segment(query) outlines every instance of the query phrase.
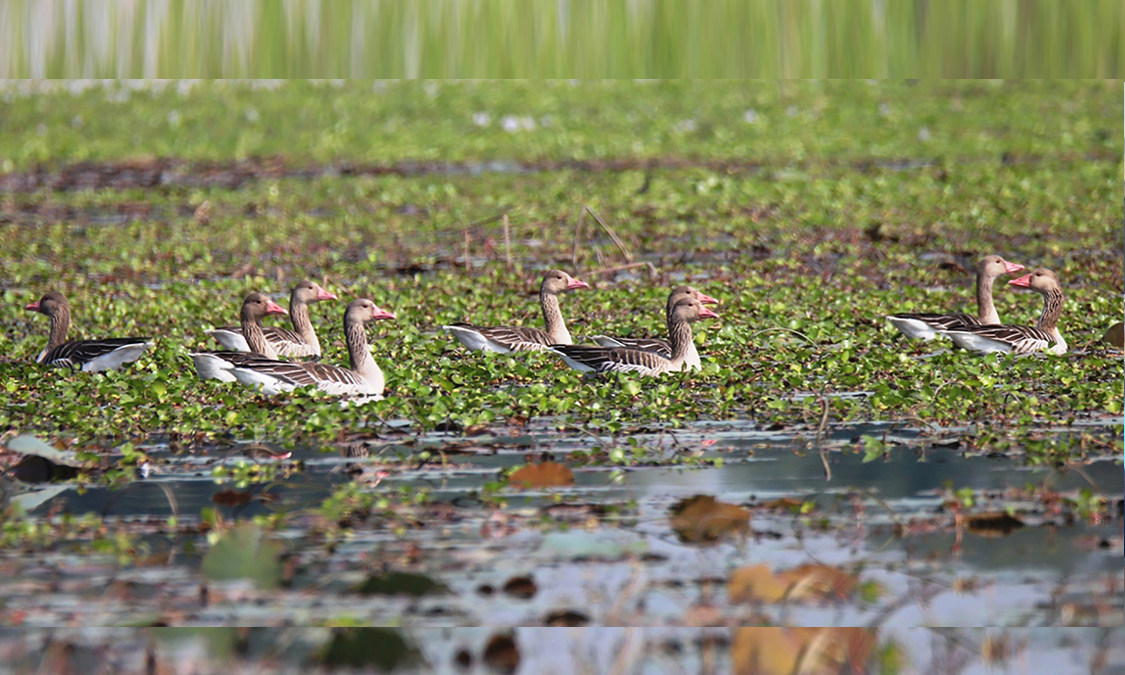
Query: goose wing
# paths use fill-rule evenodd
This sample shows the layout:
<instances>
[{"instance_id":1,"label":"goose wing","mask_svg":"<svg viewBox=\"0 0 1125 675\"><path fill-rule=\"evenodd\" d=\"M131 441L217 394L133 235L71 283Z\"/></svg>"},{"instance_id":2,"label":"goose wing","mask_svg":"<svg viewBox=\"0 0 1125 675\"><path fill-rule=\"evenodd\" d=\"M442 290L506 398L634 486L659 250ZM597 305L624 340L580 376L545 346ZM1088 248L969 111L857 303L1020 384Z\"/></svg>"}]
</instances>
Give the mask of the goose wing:
<instances>
[{"instance_id":1,"label":"goose wing","mask_svg":"<svg viewBox=\"0 0 1125 675\"><path fill-rule=\"evenodd\" d=\"M506 352L539 351L551 344L551 340L546 331L532 327L479 327L465 323L456 323L442 327L454 335L469 349L486 349L492 351Z\"/></svg>"},{"instance_id":2,"label":"goose wing","mask_svg":"<svg viewBox=\"0 0 1125 675\"><path fill-rule=\"evenodd\" d=\"M919 321L939 330L948 330L963 326L979 326L982 322L976 317L961 313L944 314L936 313L901 313L888 316L890 319Z\"/></svg>"},{"instance_id":3,"label":"goose wing","mask_svg":"<svg viewBox=\"0 0 1125 675\"><path fill-rule=\"evenodd\" d=\"M610 372L636 372L642 374L656 374L669 370L670 360L656 353L629 348L580 345L552 345L550 349L561 356L573 369L603 373Z\"/></svg>"},{"instance_id":4,"label":"goose wing","mask_svg":"<svg viewBox=\"0 0 1125 675\"><path fill-rule=\"evenodd\" d=\"M597 344L606 347L619 347L656 353L667 359L671 359L671 347L668 341L660 338L633 338L598 335L592 338Z\"/></svg>"},{"instance_id":5,"label":"goose wing","mask_svg":"<svg viewBox=\"0 0 1125 675\"><path fill-rule=\"evenodd\" d=\"M123 338L108 338L84 340L73 340L60 345L40 355L38 359L39 363L52 366L61 367L80 368L82 365L121 349L130 347L139 348L141 352L151 344L149 337L127 337Z\"/></svg>"}]
</instances>

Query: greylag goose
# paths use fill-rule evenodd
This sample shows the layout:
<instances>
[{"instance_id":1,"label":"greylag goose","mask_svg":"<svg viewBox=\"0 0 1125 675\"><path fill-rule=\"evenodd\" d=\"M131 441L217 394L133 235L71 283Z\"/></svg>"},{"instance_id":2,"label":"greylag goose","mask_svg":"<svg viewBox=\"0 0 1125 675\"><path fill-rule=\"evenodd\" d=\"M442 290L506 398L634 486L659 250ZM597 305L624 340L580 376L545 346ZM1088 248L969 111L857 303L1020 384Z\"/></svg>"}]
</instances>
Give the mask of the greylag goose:
<instances>
[{"instance_id":1,"label":"greylag goose","mask_svg":"<svg viewBox=\"0 0 1125 675\"><path fill-rule=\"evenodd\" d=\"M1057 275L1048 269L1039 268L1024 276L1010 281L1009 285L1030 289L1039 293L1044 297L1044 306L1036 326L1011 325L964 326L941 331L962 348L983 353L994 352L1007 352L1022 354L1044 351L1058 355L1066 354L1067 344L1058 329L1058 321L1062 312L1064 297Z\"/></svg>"},{"instance_id":2,"label":"greylag goose","mask_svg":"<svg viewBox=\"0 0 1125 675\"><path fill-rule=\"evenodd\" d=\"M930 340L938 336L940 331L964 325L986 325L999 324L1000 320L994 305L992 294L994 280L1001 275L1013 273L1024 269L1023 265L1012 263L997 255L984 256L978 263L976 275L976 289L978 312L976 317L961 313L944 314L934 313L903 313L886 316L888 321L910 338Z\"/></svg>"},{"instance_id":3,"label":"greylag goose","mask_svg":"<svg viewBox=\"0 0 1125 675\"><path fill-rule=\"evenodd\" d=\"M250 352L234 351L236 350L190 353L198 375L202 379L215 379L225 382L235 382L235 377L230 371L233 366L254 355L275 360L278 356L276 351L266 338L260 320L270 314L286 314L286 310L261 293L251 292L245 298L240 310L241 327L239 333L245 337Z\"/></svg>"},{"instance_id":4,"label":"greylag goose","mask_svg":"<svg viewBox=\"0 0 1125 675\"><path fill-rule=\"evenodd\" d=\"M451 333L465 346L471 350L482 350L502 353L543 350L554 343L568 345L573 342L559 308L558 295L566 291L590 287L587 283L576 279L561 270L551 270L544 275L540 289L540 302L546 326L546 331L532 327L479 327L464 323L446 325L442 328Z\"/></svg>"},{"instance_id":5,"label":"greylag goose","mask_svg":"<svg viewBox=\"0 0 1125 675\"><path fill-rule=\"evenodd\" d=\"M273 326L262 327L265 338L279 356L293 358L307 357L320 358L321 348L310 318L308 304L324 300L336 300L337 296L314 282L306 280L300 282L292 289L289 306L289 313L294 330ZM204 331L208 335L214 338L227 350L246 352L252 352L240 326L228 326Z\"/></svg>"},{"instance_id":6,"label":"greylag goose","mask_svg":"<svg viewBox=\"0 0 1125 675\"><path fill-rule=\"evenodd\" d=\"M45 294L40 300L26 305L24 309L38 312L50 318L49 342L35 360L41 364L91 372L115 370L138 359L152 344L149 337L108 338L65 341L71 318L69 303L63 294L53 291Z\"/></svg>"},{"instance_id":7,"label":"greylag goose","mask_svg":"<svg viewBox=\"0 0 1125 675\"><path fill-rule=\"evenodd\" d=\"M706 308L695 298L687 297L679 301L667 315L667 324L672 351L671 357L667 358L654 352L620 347L573 345L553 345L550 349L561 356L571 368L581 371L591 372L636 372L642 375L655 375L684 369L692 337L690 323L705 318L717 318L718 314Z\"/></svg>"},{"instance_id":8,"label":"greylag goose","mask_svg":"<svg viewBox=\"0 0 1125 675\"><path fill-rule=\"evenodd\" d=\"M285 362L250 356L230 369L236 380L247 386L260 386L265 394L272 395L304 386L314 386L331 395L381 398L384 390L384 375L370 355L365 329L366 322L382 319L396 319L395 314L377 307L371 300L357 299L348 304L344 314L343 324L351 368L347 369L327 364L311 362Z\"/></svg>"},{"instance_id":9,"label":"greylag goose","mask_svg":"<svg viewBox=\"0 0 1125 675\"><path fill-rule=\"evenodd\" d=\"M667 340L660 338L613 337L602 335L597 335L592 338L597 344L607 347L622 347L654 352L670 359L672 355L671 345ZM684 285L673 289L666 304L666 319L676 304L684 298L693 297L703 304L717 304L718 300L700 292L692 287ZM701 369L701 360L694 341L690 343L685 362L686 369Z\"/></svg>"}]
</instances>

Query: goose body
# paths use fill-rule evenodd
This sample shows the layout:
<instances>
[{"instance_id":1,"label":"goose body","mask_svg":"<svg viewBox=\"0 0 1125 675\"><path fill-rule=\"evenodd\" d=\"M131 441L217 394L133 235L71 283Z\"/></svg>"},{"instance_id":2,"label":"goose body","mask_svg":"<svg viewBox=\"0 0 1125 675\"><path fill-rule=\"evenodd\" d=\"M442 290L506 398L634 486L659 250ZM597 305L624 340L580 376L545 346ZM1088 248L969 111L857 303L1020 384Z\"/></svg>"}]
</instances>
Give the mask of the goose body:
<instances>
[{"instance_id":1,"label":"goose body","mask_svg":"<svg viewBox=\"0 0 1125 675\"><path fill-rule=\"evenodd\" d=\"M235 379L246 386L259 387L268 396L306 386L314 386L331 395L382 398L385 381L381 370L371 357L365 331L365 323L376 320L396 318L394 314L378 307L371 300L359 299L348 304L344 316L344 328L351 365L350 369L314 362L287 362L252 356L234 364L229 371Z\"/></svg>"},{"instance_id":2,"label":"goose body","mask_svg":"<svg viewBox=\"0 0 1125 675\"><path fill-rule=\"evenodd\" d=\"M1045 268L1040 268L1029 274L1009 282L1010 285L1031 289L1044 296L1044 306L1036 326L1008 325L963 326L941 332L962 348L982 353L996 352L1026 354L1042 351L1058 355L1065 354L1068 347L1058 328L1058 321L1062 312L1064 297L1057 275Z\"/></svg>"},{"instance_id":3,"label":"goose body","mask_svg":"<svg viewBox=\"0 0 1125 675\"><path fill-rule=\"evenodd\" d=\"M994 280L999 276L1016 272L1025 269L1022 265L1008 262L998 255L990 255L983 258L978 262L976 276L976 291L978 307L978 315L974 316L962 313L902 313L886 316L889 322L910 338L929 340L936 339L943 331L963 326L974 326L999 324L1000 320L994 305L992 293Z\"/></svg>"},{"instance_id":4,"label":"goose body","mask_svg":"<svg viewBox=\"0 0 1125 675\"><path fill-rule=\"evenodd\" d=\"M442 326L470 350L489 351L503 353L543 350L554 344L572 344L572 338L567 329L558 304L558 295L569 290L590 287L587 283L576 279L561 270L550 270L543 278L540 289L540 302L547 330L530 327L479 327L464 322Z\"/></svg>"},{"instance_id":5,"label":"goose body","mask_svg":"<svg viewBox=\"0 0 1125 675\"><path fill-rule=\"evenodd\" d=\"M289 306L289 312L293 330L275 326L266 326L262 328L263 334L278 356L293 358L319 358L321 354L321 347L310 318L308 304L325 300L334 300L338 297L313 281L301 281L292 289ZM243 352L252 352L241 326L228 326L204 331L208 335L216 339L225 350Z\"/></svg>"},{"instance_id":6,"label":"goose body","mask_svg":"<svg viewBox=\"0 0 1125 675\"><path fill-rule=\"evenodd\" d=\"M66 337L71 319L69 303L63 294L53 291L45 294L40 300L26 305L23 309L42 313L50 318L50 331L47 345L36 357L37 363L55 367L63 367L90 372L98 372L118 369L137 360L153 344L148 337L104 338L66 341Z\"/></svg>"},{"instance_id":7,"label":"goose body","mask_svg":"<svg viewBox=\"0 0 1125 675\"><path fill-rule=\"evenodd\" d=\"M592 338L598 345L606 347L618 347L655 353L667 359L672 359L672 349L669 341L659 338L648 338L614 337L602 335L597 335ZM666 306L666 317L680 300L691 296L704 304L717 304L718 300L702 293L690 286L679 286L670 293ZM687 369L701 369L701 360L697 349L693 341L689 346L685 362Z\"/></svg>"},{"instance_id":8,"label":"goose body","mask_svg":"<svg viewBox=\"0 0 1125 675\"><path fill-rule=\"evenodd\" d=\"M666 314L672 356L666 357L653 351L619 347L576 345L552 345L550 349L561 357L573 369L586 372L633 372L643 375L657 375L691 368L687 363L689 347L692 343L690 323L703 318L717 318L717 314L703 307L700 301L692 297L684 297Z\"/></svg>"},{"instance_id":9,"label":"goose body","mask_svg":"<svg viewBox=\"0 0 1125 675\"><path fill-rule=\"evenodd\" d=\"M233 382L237 380L231 371L234 366L256 356L265 358L276 359L278 354L268 341L260 324L261 319L270 314L285 314L286 310L278 305L261 293L253 292L246 296L240 309L240 326L239 335L244 337L250 351L246 352L234 350L189 353L200 379L214 379L225 382Z\"/></svg>"}]
</instances>

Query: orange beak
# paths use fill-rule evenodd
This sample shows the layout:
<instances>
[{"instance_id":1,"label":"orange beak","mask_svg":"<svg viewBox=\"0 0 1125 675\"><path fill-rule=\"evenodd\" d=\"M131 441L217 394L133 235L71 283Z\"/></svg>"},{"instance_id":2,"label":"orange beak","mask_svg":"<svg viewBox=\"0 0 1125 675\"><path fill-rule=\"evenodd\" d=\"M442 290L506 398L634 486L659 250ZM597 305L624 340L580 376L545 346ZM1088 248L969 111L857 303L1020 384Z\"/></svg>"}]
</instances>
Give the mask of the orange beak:
<instances>
[{"instance_id":1,"label":"orange beak","mask_svg":"<svg viewBox=\"0 0 1125 675\"><path fill-rule=\"evenodd\" d=\"M1030 288L1030 284L1031 274L1028 274L1021 277L1008 281L1009 285L1026 288Z\"/></svg>"},{"instance_id":2,"label":"orange beak","mask_svg":"<svg viewBox=\"0 0 1125 675\"><path fill-rule=\"evenodd\" d=\"M1004 260L1005 269L1006 273L1011 274L1019 271L1025 269L1024 265L1009 262Z\"/></svg>"},{"instance_id":3,"label":"orange beak","mask_svg":"<svg viewBox=\"0 0 1125 675\"><path fill-rule=\"evenodd\" d=\"M700 318L718 318L719 315L713 311L704 307L705 308L701 308L699 315Z\"/></svg>"},{"instance_id":4,"label":"orange beak","mask_svg":"<svg viewBox=\"0 0 1125 675\"><path fill-rule=\"evenodd\" d=\"M35 301L35 302L28 304L23 308L26 310L39 311L40 307L40 301Z\"/></svg>"},{"instance_id":5,"label":"orange beak","mask_svg":"<svg viewBox=\"0 0 1125 675\"><path fill-rule=\"evenodd\" d=\"M317 293L316 298L317 301L330 300L334 300L338 299L336 295L326 290L317 283L316 288Z\"/></svg>"},{"instance_id":6,"label":"orange beak","mask_svg":"<svg viewBox=\"0 0 1125 675\"><path fill-rule=\"evenodd\" d=\"M572 277L568 277L567 290L572 290L580 288L589 288L589 284L583 281L576 279Z\"/></svg>"},{"instance_id":7,"label":"orange beak","mask_svg":"<svg viewBox=\"0 0 1125 675\"><path fill-rule=\"evenodd\" d=\"M271 300L267 299L267 314L288 314L287 310Z\"/></svg>"},{"instance_id":8,"label":"orange beak","mask_svg":"<svg viewBox=\"0 0 1125 675\"><path fill-rule=\"evenodd\" d=\"M698 299L701 304L719 304L719 300L705 294L697 291Z\"/></svg>"}]
</instances>

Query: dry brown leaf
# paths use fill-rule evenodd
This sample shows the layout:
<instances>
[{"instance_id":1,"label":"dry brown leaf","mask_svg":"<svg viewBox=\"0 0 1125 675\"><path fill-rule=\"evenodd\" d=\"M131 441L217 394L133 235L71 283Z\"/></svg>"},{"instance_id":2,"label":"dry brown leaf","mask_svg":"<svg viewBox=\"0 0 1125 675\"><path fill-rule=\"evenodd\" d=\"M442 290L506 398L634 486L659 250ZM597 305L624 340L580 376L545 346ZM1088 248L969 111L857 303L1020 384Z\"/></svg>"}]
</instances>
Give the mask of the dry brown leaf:
<instances>
[{"instance_id":1,"label":"dry brown leaf","mask_svg":"<svg viewBox=\"0 0 1125 675\"><path fill-rule=\"evenodd\" d=\"M671 525L683 541L700 543L717 541L731 532L748 533L750 514L748 510L740 506L717 501L713 496L697 495L683 500L672 506Z\"/></svg>"},{"instance_id":2,"label":"dry brown leaf","mask_svg":"<svg viewBox=\"0 0 1125 675\"><path fill-rule=\"evenodd\" d=\"M858 583L857 578L837 567L814 564L804 565L775 574L764 564L735 569L728 581L728 596L732 602L755 602L772 603L784 600L820 600L830 596L847 597Z\"/></svg>"},{"instance_id":3,"label":"dry brown leaf","mask_svg":"<svg viewBox=\"0 0 1125 675\"><path fill-rule=\"evenodd\" d=\"M566 466L556 462L545 462L537 464L529 464L512 473L509 477L509 483L514 486L521 486L527 488L564 486L574 485L574 479L573 472Z\"/></svg>"},{"instance_id":4,"label":"dry brown leaf","mask_svg":"<svg viewBox=\"0 0 1125 675\"><path fill-rule=\"evenodd\" d=\"M817 564L807 564L783 572L778 575L787 588L787 597L792 600L820 600L833 595L839 598L846 598L856 586L858 579L853 575L837 567Z\"/></svg>"},{"instance_id":5,"label":"dry brown leaf","mask_svg":"<svg viewBox=\"0 0 1125 675\"><path fill-rule=\"evenodd\" d=\"M798 511L804 504L804 500L788 497L785 497L763 502L757 508L773 510Z\"/></svg>"},{"instance_id":6,"label":"dry brown leaf","mask_svg":"<svg viewBox=\"0 0 1125 675\"><path fill-rule=\"evenodd\" d=\"M860 628L740 628L735 633L731 648L734 672L740 675L788 675L797 672L813 675L837 673L843 670L854 672L866 672L875 646L875 635L872 630Z\"/></svg>"},{"instance_id":7,"label":"dry brown leaf","mask_svg":"<svg viewBox=\"0 0 1125 675\"><path fill-rule=\"evenodd\" d=\"M765 563L734 570L729 578L727 587L730 601L735 602L763 602L770 603L780 601L784 596L787 588Z\"/></svg>"},{"instance_id":8,"label":"dry brown leaf","mask_svg":"<svg viewBox=\"0 0 1125 675\"><path fill-rule=\"evenodd\" d=\"M966 516L965 520L967 529L977 535L988 538L996 538L1005 536L1024 526L1021 520L1006 512L986 512Z\"/></svg>"}]
</instances>

